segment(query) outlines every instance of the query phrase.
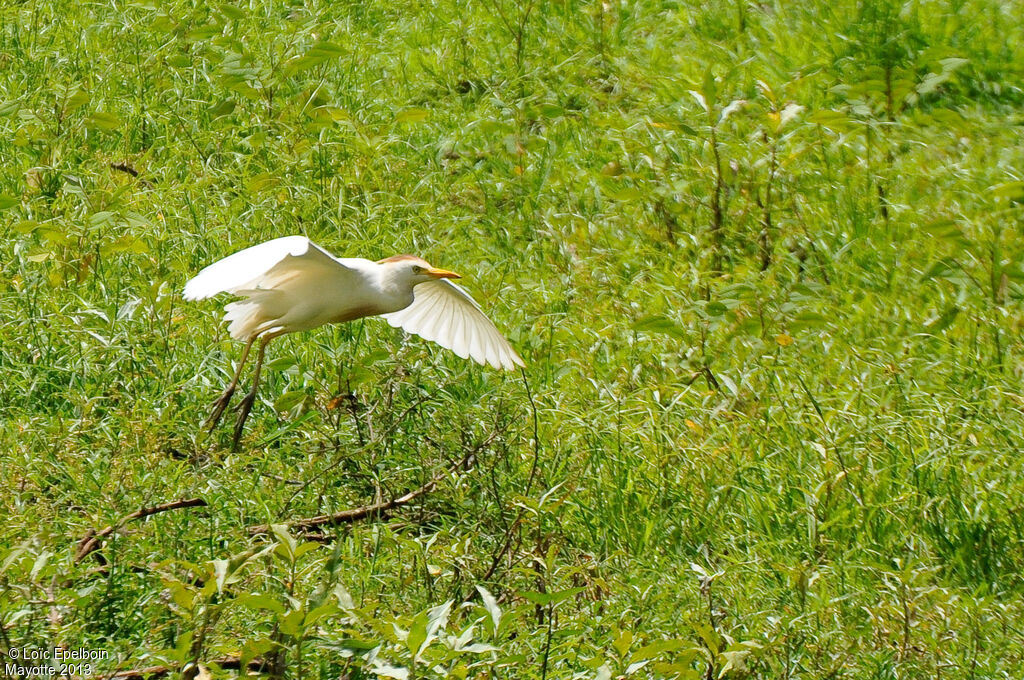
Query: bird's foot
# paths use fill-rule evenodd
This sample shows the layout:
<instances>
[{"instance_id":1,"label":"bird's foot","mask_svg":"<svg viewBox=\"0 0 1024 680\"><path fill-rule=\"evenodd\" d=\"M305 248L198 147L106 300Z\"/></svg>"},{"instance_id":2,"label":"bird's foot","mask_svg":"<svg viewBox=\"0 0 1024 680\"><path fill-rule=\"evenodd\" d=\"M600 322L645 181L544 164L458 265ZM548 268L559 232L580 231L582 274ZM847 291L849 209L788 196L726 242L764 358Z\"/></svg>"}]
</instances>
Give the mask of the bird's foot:
<instances>
[{"instance_id":1,"label":"bird's foot","mask_svg":"<svg viewBox=\"0 0 1024 680\"><path fill-rule=\"evenodd\" d=\"M235 390L235 386L229 386L224 392L213 404L213 409L210 415L203 424L209 433L214 429L219 421L230 402Z\"/></svg>"},{"instance_id":2,"label":"bird's foot","mask_svg":"<svg viewBox=\"0 0 1024 680\"><path fill-rule=\"evenodd\" d=\"M246 420L250 412L256 396L255 389L246 394L245 396L236 408L238 410L238 414L234 430L232 447L232 451L237 451Z\"/></svg>"}]
</instances>

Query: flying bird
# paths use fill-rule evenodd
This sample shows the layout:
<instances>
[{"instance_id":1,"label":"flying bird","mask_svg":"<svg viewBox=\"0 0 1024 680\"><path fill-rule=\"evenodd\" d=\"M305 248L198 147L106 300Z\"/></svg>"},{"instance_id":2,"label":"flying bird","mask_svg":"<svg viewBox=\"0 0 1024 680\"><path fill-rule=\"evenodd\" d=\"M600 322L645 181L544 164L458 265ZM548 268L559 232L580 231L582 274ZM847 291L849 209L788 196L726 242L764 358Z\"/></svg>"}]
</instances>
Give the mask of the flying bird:
<instances>
[{"instance_id":1,"label":"flying bird","mask_svg":"<svg viewBox=\"0 0 1024 680\"><path fill-rule=\"evenodd\" d=\"M382 316L389 324L437 343L460 356L497 369L511 370L526 364L465 289L450 280L462 278L452 271L436 268L415 255L396 255L376 262L360 258L337 258L304 236L287 236L252 246L207 266L184 286L185 300L200 300L225 292L243 298L225 305L230 337L246 342L237 369L206 422L212 431L232 398L252 346L259 340L252 387L239 405L232 446L236 448L255 399L267 343L280 335L371 316Z\"/></svg>"}]
</instances>

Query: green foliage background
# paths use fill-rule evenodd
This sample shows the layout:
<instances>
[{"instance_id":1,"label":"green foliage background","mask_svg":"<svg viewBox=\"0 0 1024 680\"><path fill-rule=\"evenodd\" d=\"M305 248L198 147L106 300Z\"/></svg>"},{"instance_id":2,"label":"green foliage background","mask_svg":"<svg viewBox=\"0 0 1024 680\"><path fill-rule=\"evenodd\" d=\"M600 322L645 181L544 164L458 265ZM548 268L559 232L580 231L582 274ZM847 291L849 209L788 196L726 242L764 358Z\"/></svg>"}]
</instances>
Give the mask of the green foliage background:
<instances>
[{"instance_id":1,"label":"green foliage background","mask_svg":"<svg viewBox=\"0 0 1024 680\"><path fill-rule=\"evenodd\" d=\"M162 665L190 676L199 660L217 676L234 674L225 659L270 659L272 675L294 677L1012 678L1022 668L1022 313L1024 198L1024 5L1018 0L771 2L448 0L406 3L249 0L241 3L21 1L0 6L0 313L0 650L82 645L111 652L96 670ZM240 349L226 337L218 304L183 304L180 288L200 267L245 246L301 232L339 255L377 257L409 251L456 270L529 363L524 375L493 373L373 320L286 337L271 344L270 368L240 452L230 453L228 426L206 436L199 427ZM246 530L393 498L436 477L437 489L389 515L306 535L280 527L255 537ZM208 504L127 523L84 560L74 560L79 539L138 509L196 496Z\"/></svg>"}]
</instances>

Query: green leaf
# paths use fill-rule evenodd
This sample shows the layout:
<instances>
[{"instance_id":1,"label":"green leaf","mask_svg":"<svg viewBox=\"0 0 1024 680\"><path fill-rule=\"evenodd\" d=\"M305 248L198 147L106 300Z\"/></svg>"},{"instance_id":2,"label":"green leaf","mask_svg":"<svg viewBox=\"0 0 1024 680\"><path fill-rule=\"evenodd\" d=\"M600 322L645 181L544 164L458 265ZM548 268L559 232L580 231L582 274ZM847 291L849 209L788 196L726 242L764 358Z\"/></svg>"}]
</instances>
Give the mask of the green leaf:
<instances>
[{"instance_id":1,"label":"green leaf","mask_svg":"<svg viewBox=\"0 0 1024 680\"><path fill-rule=\"evenodd\" d=\"M306 398L306 394L305 390L292 390L284 393L277 398L274 403L274 409L278 412L287 412L300 403Z\"/></svg>"},{"instance_id":2,"label":"green leaf","mask_svg":"<svg viewBox=\"0 0 1024 680\"><path fill-rule=\"evenodd\" d=\"M94 227L113 224L116 213L109 211L99 211L90 216L89 221L90 226Z\"/></svg>"},{"instance_id":3,"label":"green leaf","mask_svg":"<svg viewBox=\"0 0 1024 680\"><path fill-rule=\"evenodd\" d=\"M396 114L395 119L397 123L416 123L424 121L429 117L430 113L428 110L420 108L410 108L399 112Z\"/></svg>"},{"instance_id":4,"label":"green leaf","mask_svg":"<svg viewBox=\"0 0 1024 680\"><path fill-rule=\"evenodd\" d=\"M69 97L65 104L65 110L69 112L76 110L90 101L89 95L85 92L79 90Z\"/></svg>"},{"instance_id":5,"label":"green leaf","mask_svg":"<svg viewBox=\"0 0 1024 680\"><path fill-rule=\"evenodd\" d=\"M230 565L229 560L223 559L212 560L212 562L215 578L216 588L218 593L222 593L224 585L228 575L229 565Z\"/></svg>"},{"instance_id":6,"label":"green leaf","mask_svg":"<svg viewBox=\"0 0 1024 680\"><path fill-rule=\"evenodd\" d=\"M723 108L719 116L718 124L725 122L731 115L739 111L747 104L747 100L743 99L738 99L733 101Z\"/></svg>"},{"instance_id":7,"label":"green leaf","mask_svg":"<svg viewBox=\"0 0 1024 680\"><path fill-rule=\"evenodd\" d=\"M299 364L298 360L292 355L287 355L275 359L271 361L266 362L265 367L268 369L275 371L285 371Z\"/></svg>"},{"instance_id":8,"label":"green leaf","mask_svg":"<svg viewBox=\"0 0 1024 680\"><path fill-rule=\"evenodd\" d=\"M922 226L921 231L932 239L944 242L957 247L965 245L967 241L962 231L956 222L950 219L937 220Z\"/></svg>"},{"instance_id":9,"label":"green leaf","mask_svg":"<svg viewBox=\"0 0 1024 680\"><path fill-rule=\"evenodd\" d=\"M248 191L252 193L259 193L274 189L280 184L280 178L275 174L263 172L253 176L245 182L245 186Z\"/></svg>"},{"instance_id":10,"label":"green leaf","mask_svg":"<svg viewBox=\"0 0 1024 680\"><path fill-rule=\"evenodd\" d=\"M233 5L226 3L222 3L218 8L221 13L228 19L239 21L245 19L247 15L243 10Z\"/></svg>"},{"instance_id":11,"label":"green leaf","mask_svg":"<svg viewBox=\"0 0 1024 680\"><path fill-rule=\"evenodd\" d=\"M0 210L7 209L14 206L18 205L20 201L16 198L12 196L0 194Z\"/></svg>"},{"instance_id":12,"label":"green leaf","mask_svg":"<svg viewBox=\"0 0 1024 680\"><path fill-rule=\"evenodd\" d=\"M405 640L406 646L410 654L414 657L418 657L420 651L427 643L427 634L428 616L427 612L420 612L413 620L407 636Z\"/></svg>"},{"instance_id":13,"label":"green leaf","mask_svg":"<svg viewBox=\"0 0 1024 680\"><path fill-rule=\"evenodd\" d=\"M815 111L807 116L807 120L812 123L836 130L844 130L849 128L853 122L846 114L834 110L825 109Z\"/></svg>"},{"instance_id":14,"label":"green leaf","mask_svg":"<svg viewBox=\"0 0 1024 680\"><path fill-rule=\"evenodd\" d=\"M168 14L158 14L150 25L151 29L158 32L170 33L177 29L179 24L172 19Z\"/></svg>"},{"instance_id":15,"label":"green leaf","mask_svg":"<svg viewBox=\"0 0 1024 680\"><path fill-rule=\"evenodd\" d=\"M793 316L788 325L789 329L793 332L810 328L815 328L823 326L829 322L829 318L819 313L811 311L802 311Z\"/></svg>"},{"instance_id":16,"label":"green leaf","mask_svg":"<svg viewBox=\"0 0 1024 680\"><path fill-rule=\"evenodd\" d=\"M476 589L481 597L484 607L490 616L493 626L493 632L497 634L500 624L502 613L495 598L487 589L480 585L476 585Z\"/></svg>"},{"instance_id":17,"label":"green leaf","mask_svg":"<svg viewBox=\"0 0 1024 680\"><path fill-rule=\"evenodd\" d=\"M264 610L273 612L277 614L282 614L286 611L285 604L267 594L247 594L238 597L235 601L242 606L255 610Z\"/></svg>"},{"instance_id":18,"label":"green leaf","mask_svg":"<svg viewBox=\"0 0 1024 680\"><path fill-rule=\"evenodd\" d=\"M713 107L718 98L718 88L716 79L714 73L713 67L709 65L704 75L701 93L705 102L705 111Z\"/></svg>"},{"instance_id":19,"label":"green leaf","mask_svg":"<svg viewBox=\"0 0 1024 680\"><path fill-rule=\"evenodd\" d=\"M291 58L284 67L283 74L287 77L320 65L331 59L343 56L346 52L340 45L326 41L316 42L305 54Z\"/></svg>"},{"instance_id":20,"label":"green leaf","mask_svg":"<svg viewBox=\"0 0 1024 680\"><path fill-rule=\"evenodd\" d=\"M283 524L271 524L271 532L278 538L279 544L291 561L294 561L294 557L297 546L297 542L295 538L291 536L287 526Z\"/></svg>"},{"instance_id":21,"label":"green leaf","mask_svg":"<svg viewBox=\"0 0 1024 680\"><path fill-rule=\"evenodd\" d=\"M228 115L233 112L236 106L236 103L233 99L227 98L220 101L208 110L211 116L218 117Z\"/></svg>"},{"instance_id":22,"label":"green leaf","mask_svg":"<svg viewBox=\"0 0 1024 680\"><path fill-rule=\"evenodd\" d=\"M918 94L922 95L929 94L937 90L939 86L950 78L950 73L944 73L938 74L930 73L923 78L923 80L915 88Z\"/></svg>"},{"instance_id":23,"label":"green leaf","mask_svg":"<svg viewBox=\"0 0 1024 680\"><path fill-rule=\"evenodd\" d=\"M947 128L957 129L964 121L963 116L957 111L949 109L933 109L929 111L932 118L936 121L947 126Z\"/></svg>"},{"instance_id":24,"label":"green leaf","mask_svg":"<svg viewBox=\"0 0 1024 680\"><path fill-rule=\"evenodd\" d=\"M429 610L428 615L428 627L427 625L428 636L432 637L436 636L437 632L443 629L447 624L451 608L454 602L452 599Z\"/></svg>"},{"instance_id":25,"label":"green leaf","mask_svg":"<svg viewBox=\"0 0 1024 680\"><path fill-rule=\"evenodd\" d=\"M924 327L929 333L938 334L948 328L959 314L960 310L956 304L948 306L941 314L931 318L924 323Z\"/></svg>"},{"instance_id":26,"label":"green leaf","mask_svg":"<svg viewBox=\"0 0 1024 680\"><path fill-rule=\"evenodd\" d=\"M996 185L989 190L993 196L1001 198L1008 198L1012 200L1024 199L1024 181L1014 181Z\"/></svg>"},{"instance_id":27,"label":"green leaf","mask_svg":"<svg viewBox=\"0 0 1024 680\"><path fill-rule=\"evenodd\" d=\"M364 656L381 645L376 641L367 641L348 638L333 642L324 642L320 643L319 647L336 651L344 658L350 658L354 656Z\"/></svg>"},{"instance_id":28,"label":"green leaf","mask_svg":"<svg viewBox=\"0 0 1024 680\"><path fill-rule=\"evenodd\" d=\"M318 41L306 52L306 56L319 59L325 59L341 57L346 54L346 50L340 46L330 41Z\"/></svg>"},{"instance_id":29,"label":"green leaf","mask_svg":"<svg viewBox=\"0 0 1024 680\"><path fill-rule=\"evenodd\" d=\"M585 587L579 587L557 592L550 593L530 592L529 591L521 593L523 597L532 602L543 606L550 605L555 605L572 597L584 591Z\"/></svg>"},{"instance_id":30,"label":"green leaf","mask_svg":"<svg viewBox=\"0 0 1024 680\"><path fill-rule=\"evenodd\" d=\"M378 676L400 680L407 680L409 677L409 670L404 668L390 665L377 659L375 659L371 668L372 672Z\"/></svg>"},{"instance_id":31,"label":"green leaf","mask_svg":"<svg viewBox=\"0 0 1024 680\"><path fill-rule=\"evenodd\" d=\"M319 549L322 545L316 542L308 541L299 545L296 549L294 553L296 560L312 551Z\"/></svg>"},{"instance_id":32,"label":"green leaf","mask_svg":"<svg viewBox=\"0 0 1024 680\"><path fill-rule=\"evenodd\" d=\"M315 625L323 619L338 612L339 608L335 601L329 601L307 613L303 626L307 627Z\"/></svg>"},{"instance_id":33,"label":"green leaf","mask_svg":"<svg viewBox=\"0 0 1024 680\"><path fill-rule=\"evenodd\" d=\"M700 680L705 676L689 666L692 660L696 658L697 653L692 653L683 661L679 661L672 663L660 662L654 663L654 670L664 676L678 680Z\"/></svg>"},{"instance_id":34,"label":"green leaf","mask_svg":"<svg viewBox=\"0 0 1024 680\"><path fill-rule=\"evenodd\" d=\"M718 379L728 390L734 397L739 396L739 392L738 387L734 381L725 373L718 373Z\"/></svg>"},{"instance_id":35,"label":"green leaf","mask_svg":"<svg viewBox=\"0 0 1024 680\"><path fill-rule=\"evenodd\" d=\"M640 648L631 655L631 661L635 662L652 659L668 652L673 652L685 647L689 644L680 639L670 639L668 640L662 640L651 643Z\"/></svg>"},{"instance_id":36,"label":"green leaf","mask_svg":"<svg viewBox=\"0 0 1024 680\"><path fill-rule=\"evenodd\" d=\"M604 192L613 200L626 202L639 200L643 195L641 191L635 187L627 186L619 188L609 184L605 186Z\"/></svg>"},{"instance_id":37,"label":"green leaf","mask_svg":"<svg viewBox=\"0 0 1024 680\"><path fill-rule=\"evenodd\" d=\"M943 71L947 72L951 72L956 70L969 63L970 63L968 59L957 57L950 57L939 60Z\"/></svg>"},{"instance_id":38,"label":"green leaf","mask_svg":"<svg viewBox=\"0 0 1024 680\"><path fill-rule=\"evenodd\" d=\"M718 634L713 630L711 626L700 621L690 621L690 625L694 631L703 642L708 650L713 654L717 655L720 648L721 642Z\"/></svg>"},{"instance_id":39,"label":"green leaf","mask_svg":"<svg viewBox=\"0 0 1024 680\"><path fill-rule=\"evenodd\" d=\"M708 104L704 94L695 90L690 90L689 93L706 113L709 109Z\"/></svg>"},{"instance_id":40,"label":"green leaf","mask_svg":"<svg viewBox=\"0 0 1024 680\"><path fill-rule=\"evenodd\" d=\"M624 658L632 643L634 637L632 631L626 630L620 632L619 636L611 643L619 658Z\"/></svg>"},{"instance_id":41,"label":"green leaf","mask_svg":"<svg viewBox=\"0 0 1024 680\"><path fill-rule=\"evenodd\" d=\"M473 643L468 645L463 646L459 651L478 654L490 652L500 652L501 649L492 645L484 643Z\"/></svg>"},{"instance_id":42,"label":"green leaf","mask_svg":"<svg viewBox=\"0 0 1024 680\"><path fill-rule=\"evenodd\" d=\"M434 607L424 612L420 612L414 619L406 640L407 649L413 654L414 659L418 659L424 650L428 648L438 636L438 632L446 626L454 600L449 600L443 604Z\"/></svg>"},{"instance_id":43,"label":"green leaf","mask_svg":"<svg viewBox=\"0 0 1024 680\"><path fill-rule=\"evenodd\" d=\"M718 317L722 316L728 312L726 305L719 301L711 301L705 306L705 310L708 315Z\"/></svg>"},{"instance_id":44,"label":"green leaf","mask_svg":"<svg viewBox=\"0 0 1024 680\"><path fill-rule=\"evenodd\" d=\"M108 131L114 130L118 128L122 125L121 119L116 115L108 112L96 111L90 115L85 119L84 123L87 128Z\"/></svg>"},{"instance_id":45,"label":"green leaf","mask_svg":"<svg viewBox=\"0 0 1024 680\"><path fill-rule=\"evenodd\" d=\"M105 255L125 253L143 254L149 252L146 242L136 237L129 235L125 235L101 246L100 249L101 254Z\"/></svg>"},{"instance_id":46,"label":"green leaf","mask_svg":"<svg viewBox=\"0 0 1024 680\"><path fill-rule=\"evenodd\" d=\"M955 264L949 258L943 258L932 263L921 275L919 280L922 281L938 278L945 278L956 270Z\"/></svg>"},{"instance_id":47,"label":"green leaf","mask_svg":"<svg viewBox=\"0 0 1024 680\"><path fill-rule=\"evenodd\" d=\"M208 39L222 32L223 27L217 23L210 23L191 30L186 33L185 38L190 41L199 41Z\"/></svg>"},{"instance_id":48,"label":"green leaf","mask_svg":"<svg viewBox=\"0 0 1024 680\"><path fill-rule=\"evenodd\" d=\"M184 610L191 611L195 604L195 593L184 584L176 580L169 579L165 579L164 582L170 593L172 601L178 606Z\"/></svg>"},{"instance_id":49,"label":"green leaf","mask_svg":"<svg viewBox=\"0 0 1024 680\"><path fill-rule=\"evenodd\" d=\"M280 629L285 635L296 636L302 631L305 617L305 613L300 609L295 609L286 614L280 621Z\"/></svg>"},{"instance_id":50,"label":"green leaf","mask_svg":"<svg viewBox=\"0 0 1024 680\"><path fill-rule=\"evenodd\" d=\"M663 316L654 315L643 318L633 323L631 327L633 331L661 333L672 335L684 339L687 337L685 330L675 322Z\"/></svg>"},{"instance_id":51,"label":"green leaf","mask_svg":"<svg viewBox=\"0 0 1024 680\"><path fill-rule=\"evenodd\" d=\"M747 656L751 655L751 650L741 649L739 650L725 651L720 654L727 661L717 676L719 679L724 678L729 673L734 671L738 673L746 672L747 668L745 661Z\"/></svg>"}]
</instances>

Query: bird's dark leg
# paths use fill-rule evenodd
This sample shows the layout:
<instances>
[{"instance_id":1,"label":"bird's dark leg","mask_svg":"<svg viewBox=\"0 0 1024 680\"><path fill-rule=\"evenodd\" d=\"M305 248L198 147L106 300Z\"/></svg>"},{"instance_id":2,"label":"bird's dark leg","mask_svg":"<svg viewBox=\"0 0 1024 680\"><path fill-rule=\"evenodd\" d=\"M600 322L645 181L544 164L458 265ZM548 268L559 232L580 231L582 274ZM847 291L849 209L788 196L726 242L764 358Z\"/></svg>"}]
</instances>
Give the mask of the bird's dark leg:
<instances>
[{"instance_id":1,"label":"bird's dark leg","mask_svg":"<svg viewBox=\"0 0 1024 680\"><path fill-rule=\"evenodd\" d=\"M212 431L219 421L230 401L236 389L242 369L246 361L255 338L255 336L248 341L243 350L235 373L232 379L220 397L213 404L213 411L204 423L204 427L207 427L208 431Z\"/></svg>"},{"instance_id":2,"label":"bird's dark leg","mask_svg":"<svg viewBox=\"0 0 1024 680\"><path fill-rule=\"evenodd\" d=\"M252 388L245 396L238 406L239 411L234 431L232 450L237 451L239 443L245 422L250 412L256 396L266 347L271 338L267 337L261 339L259 347L254 371Z\"/></svg>"}]
</instances>

